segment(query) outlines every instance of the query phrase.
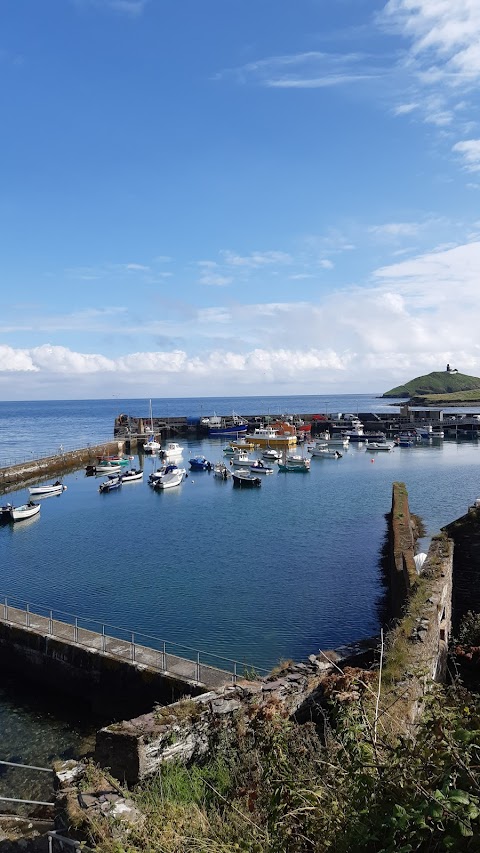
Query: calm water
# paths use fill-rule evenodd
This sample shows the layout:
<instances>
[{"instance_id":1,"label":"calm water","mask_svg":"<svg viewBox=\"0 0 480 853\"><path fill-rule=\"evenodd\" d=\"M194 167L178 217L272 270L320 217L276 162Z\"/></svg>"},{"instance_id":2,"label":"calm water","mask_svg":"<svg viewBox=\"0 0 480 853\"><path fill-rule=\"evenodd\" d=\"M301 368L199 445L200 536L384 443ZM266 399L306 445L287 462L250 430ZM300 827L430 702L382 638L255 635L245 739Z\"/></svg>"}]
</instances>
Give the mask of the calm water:
<instances>
[{"instance_id":1,"label":"calm water","mask_svg":"<svg viewBox=\"0 0 480 853\"><path fill-rule=\"evenodd\" d=\"M122 626L267 667L282 658L300 659L311 653L372 634L378 629L378 609L382 594L379 560L393 480L406 482L412 510L422 516L430 536L464 512L480 493L480 456L478 442L443 441L371 456L362 446L352 446L338 462L313 458L310 474L278 473L264 477L260 490L237 490L206 472L192 473L180 488L157 494L145 482L156 461L148 457L134 460L145 467L145 480L106 495L98 494L98 481L77 471L64 479L69 489L63 495L43 501L40 518L0 528L1 597L9 595ZM77 446L111 437L114 418L120 411L135 415L148 412L148 402L115 400L67 403L0 404L0 436L10 444L20 430L24 445L39 448L36 430L40 423L42 440L48 434L54 442ZM169 414L248 412L325 411L326 400L316 397L281 398L261 405L259 399L204 401L168 401ZM383 401L360 397L328 398L328 411L365 411L384 408ZM184 462L193 454L203 453L213 462L221 458L224 441L206 440L185 442ZM166 401L153 401L154 414L166 414ZM13 503L22 503L28 494L24 489L13 495Z\"/></svg>"}]
</instances>

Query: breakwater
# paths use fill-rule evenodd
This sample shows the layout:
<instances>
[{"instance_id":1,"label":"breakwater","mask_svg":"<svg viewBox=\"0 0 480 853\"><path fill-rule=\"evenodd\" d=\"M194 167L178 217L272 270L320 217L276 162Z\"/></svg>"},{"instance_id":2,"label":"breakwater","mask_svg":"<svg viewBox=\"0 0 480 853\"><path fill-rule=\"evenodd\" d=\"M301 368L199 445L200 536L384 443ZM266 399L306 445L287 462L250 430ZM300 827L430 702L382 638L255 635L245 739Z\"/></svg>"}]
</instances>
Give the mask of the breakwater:
<instances>
[{"instance_id":1,"label":"breakwater","mask_svg":"<svg viewBox=\"0 0 480 853\"><path fill-rule=\"evenodd\" d=\"M57 477L86 465L99 457L116 454L123 451L124 443L118 440L113 440L95 446L64 452L59 451L57 454L0 468L0 493L4 493L45 477Z\"/></svg>"}]
</instances>

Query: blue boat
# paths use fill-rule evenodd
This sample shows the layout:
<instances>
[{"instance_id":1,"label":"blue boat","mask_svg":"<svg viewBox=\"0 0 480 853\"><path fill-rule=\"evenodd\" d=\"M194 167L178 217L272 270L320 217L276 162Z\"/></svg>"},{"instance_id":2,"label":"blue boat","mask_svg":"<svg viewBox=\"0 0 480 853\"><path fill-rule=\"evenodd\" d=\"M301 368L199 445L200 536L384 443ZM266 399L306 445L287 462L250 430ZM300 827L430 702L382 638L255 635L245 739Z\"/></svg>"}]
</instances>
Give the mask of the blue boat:
<instances>
[{"instance_id":1,"label":"blue boat","mask_svg":"<svg viewBox=\"0 0 480 853\"><path fill-rule=\"evenodd\" d=\"M192 470L206 470L210 471L213 467L211 463L203 456L197 456L189 460L189 465Z\"/></svg>"}]
</instances>

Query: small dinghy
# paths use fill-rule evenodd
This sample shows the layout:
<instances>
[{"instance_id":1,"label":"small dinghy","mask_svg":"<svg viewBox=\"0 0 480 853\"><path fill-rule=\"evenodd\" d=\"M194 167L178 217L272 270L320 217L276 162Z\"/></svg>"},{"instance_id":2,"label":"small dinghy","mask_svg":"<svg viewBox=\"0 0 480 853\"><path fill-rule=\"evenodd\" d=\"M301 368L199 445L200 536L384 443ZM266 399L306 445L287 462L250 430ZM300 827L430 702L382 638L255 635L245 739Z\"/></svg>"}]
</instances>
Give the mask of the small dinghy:
<instances>
[{"instance_id":1,"label":"small dinghy","mask_svg":"<svg viewBox=\"0 0 480 853\"><path fill-rule=\"evenodd\" d=\"M274 473L274 468L266 464L260 459L253 462L250 466L250 471L255 474L270 474Z\"/></svg>"},{"instance_id":2,"label":"small dinghy","mask_svg":"<svg viewBox=\"0 0 480 853\"><path fill-rule=\"evenodd\" d=\"M30 501L26 504L15 507L11 506L10 511L10 515L11 519L15 522L26 519L30 518L36 515L40 512L40 504Z\"/></svg>"},{"instance_id":3,"label":"small dinghy","mask_svg":"<svg viewBox=\"0 0 480 853\"><path fill-rule=\"evenodd\" d=\"M59 480L55 484L45 484L40 486L32 487L28 488L30 495L39 497L44 496L60 494L64 491L67 490L67 486L63 485Z\"/></svg>"},{"instance_id":4,"label":"small dinghy","mask_svg":"<svg viewBox=\"0 0 480 853\"><path fill-rule=\"evenodd\" d=\"M100 493L112 491L117 489L122 486L122 478L118 476L109 479L106 481L100 484L99 489Z\"/></svg>"},{"instance_id":5,"label":"small dinghy","mask_svg":"<svg viewBox=\"0 0 480 853\"><path fill-rule=\"evenodd\" d=\"M108 474L117 474L122 471L122 466L118 464L113 463L111 464L110 463L103 465L87 465L85 469L87 476L95 475Z\"/></svg>"},{"instance_id":6,"label":"small dinghy","mask_svg":"<svg viewBox=\"0 0 480 853\"><path fill-rule=\"evenodd\" d=\"M139 481L143 479L143 470L137 469L131 469L120 475L123 484L131 482Z\"/></svg>"}]
</instances>

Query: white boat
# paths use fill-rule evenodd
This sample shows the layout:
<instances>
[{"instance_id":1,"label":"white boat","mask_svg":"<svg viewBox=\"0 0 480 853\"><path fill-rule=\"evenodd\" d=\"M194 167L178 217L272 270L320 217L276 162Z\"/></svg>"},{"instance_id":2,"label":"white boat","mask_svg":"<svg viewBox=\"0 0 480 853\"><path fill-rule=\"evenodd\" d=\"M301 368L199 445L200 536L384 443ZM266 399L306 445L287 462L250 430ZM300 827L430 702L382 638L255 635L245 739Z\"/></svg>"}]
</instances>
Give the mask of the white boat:
<instances>
[{"instance_id":1,"label":"white boat","mask_svg":"<svg viewBox=\"0 0 480 853\"><path fill-rule=\"evenodd\" d=\"M154 488L157 489L164 490L178 486L182 483L186 473L185 469L176 467L169 466L172 470L165 474L154 483Z\"/></svg>"},{"instance_id":2,"label":"white boat","mask_svg":"<svg viewBox=\"0 0 480 853\"><path fill-rule=\"evenodd\" d=\"M30 495L39 497L44 496L51 495L60 494L68 488L68 487L57 481L56 483L52 484L46 484L41 486L33 487L28 488Z\"/></svg>"},{"instance_id":3,"label":"white boat","mask_svg":"<svg viewBox=\"0 0 480 853\"><path fill-rule=\"evenodd\" d=\"M274 472L274 468L266 464L261 460L257 458L250 466L250 471L255 474L270 474Z\"/></svg>"},{"instance_id":4,"label":"white boat","mask_svg":"<svg viewBox=\"0 0 480 853\"><path fill-rule=\"evenodd\" d=\"M337 434L331 435L328 430L319 435L315 445L320 443L325 445L328 447L342 447L346 449L348 448L350 441L350 437L342 434Z\"/></svg>"},{"instance_id":5,"label":"white boat","mask_svg":"<svg viewBox=\"0 0 480 853\"><path fill-rule=\"evenodd\" d=\"M129 482L133 482L142 480L144 472L139 469L131 469L120 475L122 481L122 485Z\"/></svg>"},{"instance_id":6,"label":"white boat","mask_svg":"<svg viewBox=\"0 0 480 853\"><path fill-rule=\"evenodd\" d=\"M262 453L262 457L267 460L273 462L278 461L281 457L281 452L273 448L268 448Z\"/></svg>"},{"instance_id":7,"label":"white boat","mask_svg":"<svg viewBox=\"0 0 480 853\"><path fill-rule=\"evenodd\" d=\"M231 463L230 464L236 467L244 467L252 465L255 459L249 457L247 452L241 450L237 450L231 459Z\"/></svg>"},{"instance_id":8,"label":"white boat","mask_svg":"<svg viewBox=\"0 0 480 853\"><path fill-rule=\"evenodd\" d=\"M166 446L162 452L163 458L170 460L175 459L179 459L183 454L183 447L175 442L168 442Z\"/></svg>"},{"instance_id":9,"label":"white boat","mask_svg":"<svg viewBox=\"0 0 480 853\"><path fill-rule=\"evenodd\" d=\"M222 462L214 464L214 476L222 480L226 480L232 476L232 472L228 466Z\"/></svg>"},{"instance_id":10,"label":"white boat","mask_svg":"<svg viewBox=\"0 0 480 853\"><path fill-rule=\"evenodd\" d=\"M311 451L312 456L323 459L338 459L342 458L342 454L337 449L326 446L327 447L314 447Z\"/></svg>"},{"instance_id":11,"label":"white boat","mask_svg":"<svg viewBox=\"0 0 480 853\"><path fill-rule=\"evenodd\" d=\"M29 503L15 507L12 506L10 509L10 517L14 522L30 518L36 515L40 512L40 504L29 502Z\"/></svg>"},{"instance_id":12,"label":"white boat","mask_svg":"<svg viewBox=\"0 0 480 853\"><path fill-rule=\"evenodd\" d=\"M151 486L155 487L158 482L166 475L171 473L176 470L179 470L177 465L174 461L170 463L166 463L159 467L156 471L152 472L149 476L148 482ZM186 469L182 468L181 470L186 477Z\"/></svg>"},{"instance_id":13,"label":"white boat","mask_svg":"<svg viewBox=\"0 0 480 853\"><path fill-rule=\"evenodd\" d=\"M117 474L122 471L122 466L113 463L109 464L92 466L90 465L86 467L86 474Z\"/></svg>"},{"instance_id":14,"label":"white boat","mask_svg":"<svg viewBox=\"0 0 480 853\"><path fill-rule=\"evenodd\" d=\"M150 428L148 437L147 442L143 444L143 449L145 453L155 453L161 449L161 444L157 441L155 439L153 424L152 405L151 398L150 401Z\"/></svg>"},{"instance_id":15,"label":"white boat","mask_svg":"<svg viewBox=\"0 0 480 853\"><path fill-rule=\"evenodd\" d=\"M309 471L311 463L309 459L297 454L287 454L279 463L279 471Z\"/></svg>"},{"instance_id":16,"label":"white boat","mask_svg":"<svg viewBox=\"0 0 480 853\"><path fill-rule=\"evenodd\" d=\"M396 445L392 442L379 442L369 441L364 449L368 452L372 451L377 452L389 452L393 450Z\"/></svg>"}]
</instances>

